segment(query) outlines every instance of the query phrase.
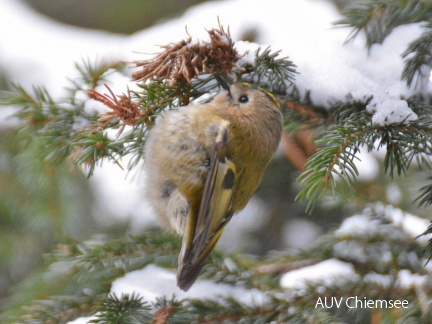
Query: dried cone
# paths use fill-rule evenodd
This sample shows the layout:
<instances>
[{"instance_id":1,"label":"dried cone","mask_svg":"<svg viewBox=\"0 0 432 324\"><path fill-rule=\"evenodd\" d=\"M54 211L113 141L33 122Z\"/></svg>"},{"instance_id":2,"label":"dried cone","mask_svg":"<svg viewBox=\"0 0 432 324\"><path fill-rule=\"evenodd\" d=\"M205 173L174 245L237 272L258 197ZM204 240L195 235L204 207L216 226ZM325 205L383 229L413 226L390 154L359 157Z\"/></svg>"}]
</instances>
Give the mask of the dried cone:
<instances>
[{"instance_id":1,"label":"dried cone","mask_svg":"<svg viewBox=\"0 0 432 324\"><path fill-rule=\"evenodd\" d=\"M97 116L101 117L97 120L101 125L96 128L93 132L99 131L107 126L111 122L119 118L122 122L122 126L117 136L121 134L124 129L126 125L133 126L137 124L146 113L139 108L139 103L132 101L129 88L127 96L124 94L116 96L106 84L105 86L111 94L109 95L100 93L94 90L89 90L88 93L89 97L97 101L101 102L112 110Z\"/></svg>"},{"instance_id":2,"label":"dried cone","mask_svg":"<svg viewBox=\"0 0 432 324\"><path fill-rule=\"evenodd\" d=\"M229 74L233 67L237 67L236 63L241 57L234 48L234 44L228 29L227 33L220 24L218 29L211 29L208 33L210 37L210 42L198 42L192 43L191 38L175 43L160 47L165 50L152 59L148 60L136 61L134 66L142 68L132 75L132 80L144 82L154 77L166 80L167 87L173 87L178 81L185 81L190 85L191 79L197 77L204 72L225 75Z\"/></svg>"}]
</instances>

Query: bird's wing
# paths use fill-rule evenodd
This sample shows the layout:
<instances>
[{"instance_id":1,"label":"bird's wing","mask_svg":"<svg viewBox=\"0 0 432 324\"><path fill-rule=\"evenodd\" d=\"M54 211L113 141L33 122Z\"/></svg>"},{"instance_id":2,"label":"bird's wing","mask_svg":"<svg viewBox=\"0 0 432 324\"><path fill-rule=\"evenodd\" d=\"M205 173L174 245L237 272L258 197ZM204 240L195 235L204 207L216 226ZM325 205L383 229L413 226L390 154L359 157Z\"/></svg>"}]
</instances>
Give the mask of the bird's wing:
<instances>
[{"instance_id":1,"label":"bird's wing","mask_svg":"<svg viewBox=\"0 0 432 324\"><path fill-rule=\"evenodd\" d=\"M236 169L234 163L227 158L226 154L227 150L228 134L227 121L220 125L213 152L211 158L209 171L206 180L200 207L196 217L190 213L188 216L187 224L183 239L182 250L180 254L177 281L179 287L183 290L187 291L195 281L206 261L211 251L214 247L222 233L225 226L232 216L232 212L230 210L235 191L236 177Z\"/></svg>"}]
</instances>

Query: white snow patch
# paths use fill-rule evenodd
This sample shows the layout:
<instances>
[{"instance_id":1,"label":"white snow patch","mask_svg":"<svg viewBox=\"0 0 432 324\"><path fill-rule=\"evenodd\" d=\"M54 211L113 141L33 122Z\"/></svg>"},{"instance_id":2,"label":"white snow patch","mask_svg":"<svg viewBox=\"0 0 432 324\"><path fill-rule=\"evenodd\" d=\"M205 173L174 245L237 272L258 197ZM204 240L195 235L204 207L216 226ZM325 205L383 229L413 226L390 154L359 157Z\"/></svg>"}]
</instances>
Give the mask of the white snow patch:
<instances>
[{"instance_id":1,"label":"white snow patch","mask_svg":"<svg viewBox=\"0 0 432 324\"><path fill-rule=\"evenodd\" d=\"M111 292L119 296L123 293L131 294L133 293L138 294L144 298L147 302L153 302L157 298L163 296L171 297L174 293L177 299L185 298L192 299L218 299L219 296L230 296L240 301L249 305L259 305L264 303L267 299L263 293L256 289L247 289L240 287L236 287L225 284L217 284L208 280L198 279L190 289L186 293L177 287L175 272L153 265L147 265L144 269L131 272L127 274L122 278L115 280L112 284Z\"/></svg>"},{"instance_id":2,"label":"white snow patch","mask_svg":"<svg viewBox=\"0 0 432 324\"><path fill-rule=\"evenodd\" d=\"M405 269L398 271L398 275L397 284L403 289L411 289L419 287L424 286L428 280L428 276L424 275L414 274L409 270Z\"/></svg>"},{"instance_id":3,"label":"white snow patch","mask_svg":"<svg viewBox=\"0 0 432 324\"><path fill-rule=\"evenodd\" d=\"M242 41L237 41L234 46L242 57L240 59L237 63L240 66L247 64L254 65L255 63L255 55L256 51L260 48L265 49L265 47L261 45L254 43Z\"/></svg>"},{"instance_id":4,"label":"white snow patch","mask_svg":"<svg viewBox=\"0 0 432 324\"><path fill-rule=\"evenodd\" d=\"M373 114L372 123L383 126L387 125L396 124L406 123L417 120L418 116L408 107L408 103L404 100L399 99L387 96L377 95L370 101L366 107L367 111Z\"/></svg>"},{"instance_id":5,"label":"white snow patch","mask_svg":"<svg viewBox=\"0 0 432 324\"><path fill-rule=\"evenodd\" d=\"M311 221L303 219L297 218L290 221L284 229L283 234L283 242L285 247L300 249L306 249L311 248L315 245L317 237L322 234L322 228L315 223Z\"/></svg>"},{"instance_id":6,"label":"white snow patch","mask_svg":"<svg viewBox=\"0 0 432 324\"><path fill-rule=\"evenodd\" d=\"M78 318L72 321L67 322L67 324L87 324L92 320L96 319L96 317L80 317L82 318Z\"/></svg>"},{"instance_id":7,"label":"white snow patch","mask_svg":"<svg viewBox=\"0 0 432 324\"><path fill-rule=\"evenodd\" d=\"M417 239L420 244L426 244L429 238L424 236L419 237L428 227L429 221L414 215L402 211L402 210L389 205L383 205L377 202L374 207L378 215L382 215L386 220L402 230L406 234L413 239ZM379 218L374 217L369 214L368 209L365 209L365 214L355 215L345 219L340 226L335 232L335 236L343 236L347 235L356 237L363 236L372 236L380 233L384 233L387 231Z\"/></svg>"},{"instance_id":8,"label":"white snow patch","mask_svg":"<svg viewBox=\"0 0 432 324\"><path fill-rule=\"evenodd\" d=\"M335 232L335 237L339 237L347 235L351 235L360 236L376 232L377 225L379 224L379 219L372 219L369 215L365 215L359 214L361 215L355 215L344 219L342 223L339 228Z\"/></svg>"},{"instance_id":9,"label":"white snow patch","mask_svg":"<svg viewBox=\"0 0 432 324\"><path fill-rule=\"evenodd\" d=\"M148 227L156 224L156 217L151 211L149 204L144 195L145 174L141 167L137 167L135 171L130 174L126 171L129 161L126 157L119 161L120 164L125 170L122 170L119 165L105 161L102 167L95 168L93 176L89 180L91 186L94 191L98 193L95 206L95 214L101 222L112 222L118 219L127 220L131 222L131 232L136 233Z\"/></svg>"},{"instance_id":10,"label":"white snow patch","mask_svg":"<svg viewBox=\"0 0 432 324\"><path fill-rule=\"evenodd\" d=\"M367 147L363 146L359 149L361 151L356 154L356 158L354 161L356 167L359 173L358 178L359 181L370 181L375 180L379 173L379 163L375 157L372 153L367 151Z\"/></svg>"},{"instance_id":11,"label":"white snow patch","mask_svg":"<svg viewBox=\"0 0 432 324\"><path fill-rule=\"evenodd\" d=\"M370 285L379 286L383 288L384 289L392 287L394 283L394 281L392 277L388 275L381 274L373 272L369 272L371 273L366 274L363 279L364 282Z\"/></svg>"},{"instance_id":12,"label":"white snow patch","mask_svg":"<svg viewBox=\"0 0 432 324\"><path fill-rule=\"evenodd\" d=\"M341 261L337 259L328 259L317 264L288 272L283 275L280 282L282 288L298 290L306 290L310 285L317 286L331 286L344 285L348 281L354 281L359 280L359 276L356 273L352 264Z\"/></svg>"},{"instance_id":13,"label":"white snow patch","mask_svg":"<svg viewBox=\"0 0 432 324\"><path fill-rule=\"evenodd\" d=\"M398 185L394 183L391 183L386 189L386 197L389 202L396 205L400 203L404 197L402 191Z\"/></svg>"},{"instance_id":14,"label":"white snow patch","mask_svg":"<svg viewBox=\"0 0 432 324\"><path fill-rule=\"evenodd\" d=\"M12 81L18 82L28 89L32 84L42 84L46 86L54 97L65 94L62 86L67 84L67 77L74 78L78 76L75 67L75 61L80 63L90 57L90 61L101 55L105 58L117 60L122 59L122 42L125 37L104 32L68 26L47 18L33 10L20 1L8 0L2 0L1 9L0 29L4 32L0 34L1 49L0 54L0 60L7 63L7 67L11 74Z\"/></svg>"},{"instance_id":15,"label":"white snow patch","mask_svg":"<svg viewBox=\"0 0 432 324\"><path fill-rule=\"evenodd\" d=\"M385 215L397 226L399 227L412 238L417 240L425 245L430 237L423 236L419 237L418 236L424 233L430 223L429 220L404 212L398 208L394 208L390 206L387 206L389 213Z\"/></svg>"}]
</instances>

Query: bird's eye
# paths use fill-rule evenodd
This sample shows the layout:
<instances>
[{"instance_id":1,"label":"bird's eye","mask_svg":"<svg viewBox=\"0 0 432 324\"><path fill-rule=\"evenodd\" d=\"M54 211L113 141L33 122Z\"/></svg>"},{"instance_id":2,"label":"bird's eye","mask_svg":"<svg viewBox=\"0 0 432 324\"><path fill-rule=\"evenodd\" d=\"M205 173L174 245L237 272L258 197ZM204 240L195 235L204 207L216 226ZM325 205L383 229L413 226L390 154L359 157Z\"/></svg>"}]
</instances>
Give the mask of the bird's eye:
<instances>
[{"instance_id":1,"label":"bird's eye","mask_svg":"<svg viewBox=\"0 0 432 324\"><path fill-rule=\"evenodd\" d=\"M249 99L247 95L244 95L240 97L239 100L240 103L247 103Z\"/></svg>"}]
</instances>

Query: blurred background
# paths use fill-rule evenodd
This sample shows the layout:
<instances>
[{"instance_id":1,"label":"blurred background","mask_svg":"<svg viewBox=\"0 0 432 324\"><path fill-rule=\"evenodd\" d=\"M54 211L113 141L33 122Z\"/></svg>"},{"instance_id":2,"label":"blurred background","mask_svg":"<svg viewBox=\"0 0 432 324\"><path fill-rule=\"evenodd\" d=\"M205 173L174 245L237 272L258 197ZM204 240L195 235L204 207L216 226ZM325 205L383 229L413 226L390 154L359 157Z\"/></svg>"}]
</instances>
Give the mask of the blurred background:
<instances>
[{"instance_id":1,"label":"blurred background","mask_svg":"<svg viewBox=\"0 0 432 324\"><path fill-rule=\"evenodd\" d=\"M41 148L38 141L22 137L19 124L13 117L13 109L1 106L0 117L0 299L10 294L11 288L42 263L44 254L62 243L94 239L100 236L118 237L142 231L157 224L143 196L143 182L140 175L128 174L115 165L105 164L97 169L93 178L87 179L85 173L68 160L58 167L47 166L37 153ZM132 52L148 48L140 44L140 31L161 26L159 34L156 30L152 39L147 38L148 46L166 44L166 24L199 3L213 1L181 0L172 1L130 0L1 0L0 37L0 89L7 91L13 81L27 87L44 84L56 96L61 95L69 77L74 77L74 63L84 59L96 59L102 57L121 60L129 59ZM420 171L409 177L392 181L384 173L379 162L383 158L379 154L362 156L362 172L357 187L358 195L348 203L336 200L327 200L310 215L305 213L305 204L294 202L300 188L295 181L300 171L286 157L286 150L279 149L257 194L244 211L234 218L221 241L220 248L261 255L273 250L296 249L310 247L317 237L338 224L342 218L365 206L368 202L379 201L392 204L414 213L423 214L412 203L413 192L418 192L418 181L426 176ZM232 31L234 40L267 42L260 29L249 24ZM338 10L357 1L334 0L334 5ZM314 0L318 2L332 2L329 0ZM186 35L183 29L179 34Z\"/></svg>"}]
</instances>

